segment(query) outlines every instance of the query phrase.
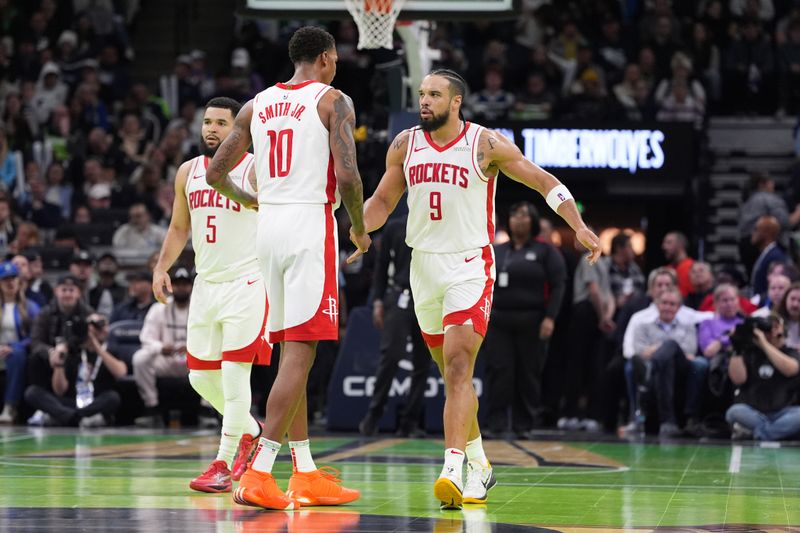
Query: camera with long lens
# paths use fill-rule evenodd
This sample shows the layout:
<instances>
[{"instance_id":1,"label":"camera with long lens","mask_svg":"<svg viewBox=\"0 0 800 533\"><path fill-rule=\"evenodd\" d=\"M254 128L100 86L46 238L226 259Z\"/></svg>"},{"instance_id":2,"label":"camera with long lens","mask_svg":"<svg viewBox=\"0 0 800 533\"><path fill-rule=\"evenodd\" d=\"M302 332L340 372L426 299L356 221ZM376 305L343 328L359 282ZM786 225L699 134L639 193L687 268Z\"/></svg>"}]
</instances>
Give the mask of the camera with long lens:
<instances>
[{"instance_id":1,"label":"camera with long lens","mask_svg":"<svg viewBox=\"0 0 800 533\"><path fill-rule=\"evenodd\" d=\"M755 345L754 336L754 332L756 328L766 333L772 332L772 322L769 318L761 317L746 317L742 323L737 325L730 336L731 344L735 352L744 355L750 354L761 350Z\"/></svg>"}]
</instances>

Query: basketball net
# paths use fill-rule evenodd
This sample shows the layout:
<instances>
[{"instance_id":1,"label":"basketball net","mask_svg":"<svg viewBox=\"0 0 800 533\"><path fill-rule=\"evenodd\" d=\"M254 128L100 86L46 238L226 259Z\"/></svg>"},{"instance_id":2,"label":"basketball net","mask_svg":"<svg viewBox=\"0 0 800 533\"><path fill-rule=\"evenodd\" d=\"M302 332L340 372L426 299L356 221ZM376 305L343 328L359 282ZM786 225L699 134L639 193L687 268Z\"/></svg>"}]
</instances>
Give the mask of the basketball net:
<instances>
[{"instance_id":1,"label":"basketball net","mask_svg":"<svg viewBox=\"0 0 800 533\"><path fill-rule=\"evenodd\" d=\"M359 33L358 49L375 49L380 48L393 49L393 31L396 20L406 0L345 0L345 5L356 23Z\"/></svg>"}]
</instances>

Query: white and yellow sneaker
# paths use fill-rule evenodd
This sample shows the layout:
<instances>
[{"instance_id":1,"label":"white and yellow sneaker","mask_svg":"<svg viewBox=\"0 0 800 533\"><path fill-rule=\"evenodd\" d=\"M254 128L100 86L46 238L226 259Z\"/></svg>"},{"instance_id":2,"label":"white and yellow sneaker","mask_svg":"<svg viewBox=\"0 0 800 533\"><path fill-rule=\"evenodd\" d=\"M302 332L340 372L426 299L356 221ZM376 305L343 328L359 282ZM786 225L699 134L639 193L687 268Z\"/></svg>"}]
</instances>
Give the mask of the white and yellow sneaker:
<instances>
[{"instance_id":1,"label":"white and yellow sneaker","mask_svg":"<svg viewBox=\"0 0 800 533\"><path fill-rule=\"evenodd\" d=\"M487 462L486 467L475 461L469 461L467 467L467 478L463 492L463 503L468 504L482 504L487 502L488 498L488 491L497 484L491 465Z\"/></svg>"}]
</instances>

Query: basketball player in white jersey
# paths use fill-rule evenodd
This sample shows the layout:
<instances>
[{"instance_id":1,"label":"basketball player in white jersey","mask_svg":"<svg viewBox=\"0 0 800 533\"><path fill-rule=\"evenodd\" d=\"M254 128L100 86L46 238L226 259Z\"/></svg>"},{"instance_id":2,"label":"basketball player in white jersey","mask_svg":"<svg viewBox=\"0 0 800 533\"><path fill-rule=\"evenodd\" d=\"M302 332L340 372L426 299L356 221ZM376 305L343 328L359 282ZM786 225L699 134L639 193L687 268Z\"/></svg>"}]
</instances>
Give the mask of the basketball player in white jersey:
<instances>
[{"instance_id":1,"label":"basketball player in white jersey","mask_svg":"<svg viewBox=\"0 0 800 533\"><path fill-rule=\"evenodd\" d=\"M206 175L208 183L224 195L248 207L258 206L258 231L256 248L270 301L268 324L270 342L281 342L280 368L268 399L265 427L255 455L233 496L235 502L272 509L295 508L299 505L334 505L357 500L360 492L342 487L333 475L322 470L304 471L295 466L286 494L279 489L271 472L283 438L293 416L306 416L305 392L308 374L315 357L317 341L338 339L337 240L333 213L340 193L352 223L354 242L362 253L368 249L371 241L364 228L362 183L357 166L353 130L356 118L350 98L329 86L335 75L337 56L333 37L321 28L305 27L298 29L289 41L289 55L296 69L291 79L262 91L237 114L233 130L216 153ZM229 172L253 142L258 182L258 199L245 190Z\"/></svg>"},{"instance_id":2,"label":"basketball player in white jersey","mask_svg":"<svg viewBox=\"0 0 800 533\"><path fill-rule=\"evenodd\" d=\"M203 474L190 482L190 488L204 492L230 492L233 482L240 479L260 434L260 426L250 414L250 363L268 364L271 350L264 337L267 303L264 286L253 246L256 236L257 214L218 194L204 179L207 163L230 132L241 104L229 98L213 98L206 106L202 130L203 155L183 163L176 176L176 193L170 227L154 271L153 288L156 298L163 303L171 286L167 271L181 253L191 231L198 274L190 305L187 346L191 385L223 416L222 433L217 457ZM293 460L302 466L313 465L308 440L307 420L304 414L294 420L289 431ZM243 187L254 192L255 174L252 154L247 153L230 173Z\"/></svg>"},{"instance_id":3,"label":"basketball player in white jersey","mask_svg":"<svg viewBox=\"0 0 800 533\"><path fill-rule=\"evenodd\" d=\"M153 289L156 299L165 304L168 292L172 290L168 270L179 256L191 233L197 273L189 311L187 338L187 360L190 382L195 390L223 415L220 444L217 456L204 473L190 482L191 489L206 492L231 492L232 480L239 480L262 428L251 415L250 371L252 363L269 364L271 348L264 338L267 303L266 293L252 246L256 231L257 214L222 196L206 183L205 174L208 162L232 128L234 117L242 106L232 98L212 98L206 106L201 133L201 141L204 154L182 164L176 174L172 219L153 274ZM254 190L248 180L254 180L254 162L252 154L245 154L230 174L243 186Z\"/></svg>"},{"instance_id":4,"label":"basketball player in white jersey","mask_svg":"<svg viewBox=\"0 0 800 533\"><path fill-rule=\"evenodd\" d=\"M444 508L460 508L462 503L485 503L489 490L496 482L482 446L477 419L478 401L471 383L476 355L485 335L490 314L495 276L494 255L491 243L494 238L494 197L497 178L501 172L541 193L553 209L575 230L577 239L592 252L589 258L592 263L600 256L599 239L585 225L568 190L556 178L525 158L517 147L502 135L461 119L460 107L467 87L462 77L450 70L436 70L423 79L419 92L420 126L399 133L387 152L386 170L375 193L365 204L365 226L370 233L382 226L406 190L408 194L407 244L413 249L410 278L417 317L424 337L444 379L446 399L444 408L445 462L441 475L434 485L434 493ZM467 483L462 484L464 454L468 460ZM361 253L357 250L347 261L353 261Z\"/></svg>"}]
</instances>

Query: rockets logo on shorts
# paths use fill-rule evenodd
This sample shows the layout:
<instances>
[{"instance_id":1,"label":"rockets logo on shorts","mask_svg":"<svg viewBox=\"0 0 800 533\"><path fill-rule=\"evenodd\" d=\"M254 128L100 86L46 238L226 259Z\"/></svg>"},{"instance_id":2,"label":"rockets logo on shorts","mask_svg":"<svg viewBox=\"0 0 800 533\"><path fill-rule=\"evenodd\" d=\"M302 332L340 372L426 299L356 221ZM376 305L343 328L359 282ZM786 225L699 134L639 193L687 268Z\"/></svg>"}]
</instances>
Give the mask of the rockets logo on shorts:
<instances>
[{"instance_id":1,"label":"rockets logo on shorts","mask_svg":"<svg viewBox=\"0 0 800 533\"><path fill-rule=\"evenodd\" d=\"M480 309L484 314L485 319L488 324L491 315L492 303L489 297L485 297L483 305Z\"/></svg>"},{"instance_id":2,"label":"rockets logo on shorts","mask_svg":"<svg viewBox=\"0 0 800 533\"><path fill-rule=\"evenodd\" d=\"M327 298L327 303L328 307L321 312L329 317L332 323L336 323L338 319L338 312L337 301L335 297L330 294Z\"/></svg>"}]
</instances>

